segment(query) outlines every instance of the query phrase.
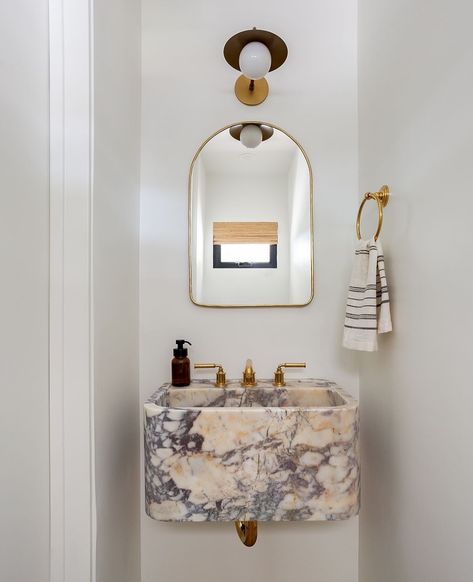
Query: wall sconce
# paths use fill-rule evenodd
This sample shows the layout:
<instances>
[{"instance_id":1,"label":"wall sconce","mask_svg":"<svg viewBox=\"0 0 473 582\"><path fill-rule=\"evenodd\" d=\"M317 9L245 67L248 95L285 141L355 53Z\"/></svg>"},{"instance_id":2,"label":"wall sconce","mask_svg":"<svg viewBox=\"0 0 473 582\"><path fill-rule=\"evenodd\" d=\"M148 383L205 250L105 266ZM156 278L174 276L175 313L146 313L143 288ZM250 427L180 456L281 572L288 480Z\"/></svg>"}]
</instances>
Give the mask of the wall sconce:
<instances>
[{"instance_id":1,"label":"wall sconce","mask_svg":"<svg viewBox=\"0 0 473 582\"><path fill-rule=\"evenodd\" d=\"M240 32L230 38L224 46L224 56L227 62L234 68L242 72L235 84L235 93L238 99L246 105L258 105L265 100L269 92L269 85L264 77L268 72L277 69L285 62L288 52L287 45L280 37L271 32L254 28Z\"/></svg>"},{"instance_id":2,"label":"wall sconce","mask_svg":"<svg viewBox=\"0 0 473 582\"><path fill-rule=\"evenodd\" d=\"M260 124L252 123L248 123L246 124L239 124L231 127L229 130L230 135L235 139L240 141L246 148L256 148L261 142L270 138L274 132L274 128Z\"/></svg>"}]
</instances>

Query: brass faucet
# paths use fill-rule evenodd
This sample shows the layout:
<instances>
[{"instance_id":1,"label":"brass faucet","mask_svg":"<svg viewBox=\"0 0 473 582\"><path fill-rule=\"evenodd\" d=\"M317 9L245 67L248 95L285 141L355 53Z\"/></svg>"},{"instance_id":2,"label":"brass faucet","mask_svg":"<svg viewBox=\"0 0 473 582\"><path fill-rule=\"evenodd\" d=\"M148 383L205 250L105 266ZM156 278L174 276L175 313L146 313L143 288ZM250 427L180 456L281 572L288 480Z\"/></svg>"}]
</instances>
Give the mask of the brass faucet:
<instances>
[{"instance_id":1,"label":"brass faucet","mask_svg":"<svg viewBox=\"0 0 473 582\"><path fill-rule=\"evenodd\" d=\"M255 376L255 372L253 368L253 364L251 359L247 359L245 369L243 372L243 378L241 384L242 387L253 387L257 385Z\"/></svg>"},{"instance_id":2,"label":"brass faucet","mask_svg":"<svg viewBox=\"0 0 473 582\"><path fill-rule=\"evenodd\" d=\"M284 377L284 373L283 368L292 368L301 367L305 369L306 365L305 361L300 363L283 363L278 366L274 374L274 378L273 385L277 387L282 387L286 385Z\"/></svg>"},{"instance_id":3,"label":"brass faucet","mask_svg":"<svg viewBox=\"0 0 473 582\"><path fill-rule=\"evenodd\" d=\"M226 379L226 375L222 365L214 363L198 363L193 365L195 369L199 369L218 368L216 375L216 380L214 386L221 388L225 388L227 384Z\"/></svg>"}]
</instances>

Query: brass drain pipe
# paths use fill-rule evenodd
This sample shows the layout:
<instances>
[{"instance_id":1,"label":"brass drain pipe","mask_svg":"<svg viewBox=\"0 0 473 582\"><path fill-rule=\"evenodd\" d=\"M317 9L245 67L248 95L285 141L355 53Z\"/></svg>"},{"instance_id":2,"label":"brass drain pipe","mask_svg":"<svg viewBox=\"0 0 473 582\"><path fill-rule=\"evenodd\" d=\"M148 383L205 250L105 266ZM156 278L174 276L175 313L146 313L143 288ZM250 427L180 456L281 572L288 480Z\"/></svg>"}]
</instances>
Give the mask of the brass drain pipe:
<instances>
[{"instance_id":1,"label":"brass drain pipe","mask_svg":"<svg viewBox=\"0 0 473 582\"><path fill-rule=\"evenodd\" d=\"M246 521L238 520L234 522L239 537L243 544L248 547L252 547L256 543L257 539L257 521Z\"/></svg>"}]
</instances>

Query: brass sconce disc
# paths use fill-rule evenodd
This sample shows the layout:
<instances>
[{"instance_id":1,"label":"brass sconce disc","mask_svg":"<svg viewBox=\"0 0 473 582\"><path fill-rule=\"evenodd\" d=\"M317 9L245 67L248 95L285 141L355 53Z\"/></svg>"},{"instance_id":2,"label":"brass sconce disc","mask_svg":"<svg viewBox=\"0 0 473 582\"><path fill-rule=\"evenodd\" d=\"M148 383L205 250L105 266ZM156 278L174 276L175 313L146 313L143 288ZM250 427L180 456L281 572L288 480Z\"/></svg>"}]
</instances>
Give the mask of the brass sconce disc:
<instances>
[{"instance_id":1,"label":"brass sconce disc","mask_svg":"<svg viewBox=\"0 0 473 582\"><path fill-rule=\"evenodd\" d=\"M261 42L267 47L271 54L271 66L270 71L277 69L283 64L287 57L288 53L287 45L280 37L270 31L260 30L255 28L242 31L231 37L226 43L224 47L224 57L228 64L237 70L240 70L239 61L240 54L244 46L251 42Z\"/></svg>"},{"instance_id":2,"label":"brass sconce disc","mask_svg":"<svg viewBox=\"0 0 473 582\"><path fill-rule=\"evenodd\" d=\"M265 78L253 81L253 88L250 90L250 85L251 81L242 74L237 80L235 84L235 94L239 101L246 105L253 106L258 105L266 99L269 93L269 86Z\"/></svg>"},{"instance_id":3,"label":"brass sconce disc","mask_svg":"<svg viewBox=\"0 0 473 582\"><path fill-rule=\"evenodd\" d=\"M274 133L274 129L271 127L257 123L252 124L250 123L246 123L244 124L240 124L233 126L229 129L229 132L232 137L238 141L240 140L241 131L245 125L257 125L260 127L262 134L262 141L269 139Z\"/></svg>"}]
</instances>

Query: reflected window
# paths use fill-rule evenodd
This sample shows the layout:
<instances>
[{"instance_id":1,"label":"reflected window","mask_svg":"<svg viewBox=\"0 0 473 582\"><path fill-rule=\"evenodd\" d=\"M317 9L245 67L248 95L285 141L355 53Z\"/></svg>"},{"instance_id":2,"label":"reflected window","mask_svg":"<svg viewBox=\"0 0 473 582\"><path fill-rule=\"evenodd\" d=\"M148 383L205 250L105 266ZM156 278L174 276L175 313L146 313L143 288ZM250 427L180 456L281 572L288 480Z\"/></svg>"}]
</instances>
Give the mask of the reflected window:
<instances>
[{"instance_id":1,"label":"reflected window","mask_svg":"<svg viewBox=\"0 0 473 582\"><path fill-rule=\"evenodd\" d=\"M277 268L277 244L213 244L213 268Z\"/></svg>"},{"instance_id":2,"label":"reflected window","mask_svg":"<svg viewBox=\"0 0 473 582\"><path fill-rule=\"evenodd\" d=\"M213 268L251 268L255 269L268 268L277 268L278 222L213 222Z\"/></svg>"}]
</instances>

